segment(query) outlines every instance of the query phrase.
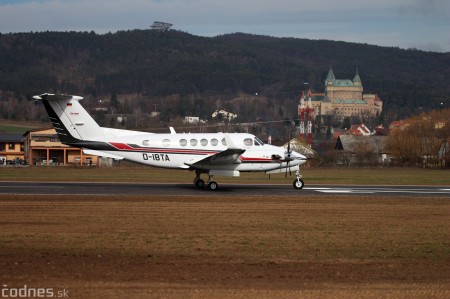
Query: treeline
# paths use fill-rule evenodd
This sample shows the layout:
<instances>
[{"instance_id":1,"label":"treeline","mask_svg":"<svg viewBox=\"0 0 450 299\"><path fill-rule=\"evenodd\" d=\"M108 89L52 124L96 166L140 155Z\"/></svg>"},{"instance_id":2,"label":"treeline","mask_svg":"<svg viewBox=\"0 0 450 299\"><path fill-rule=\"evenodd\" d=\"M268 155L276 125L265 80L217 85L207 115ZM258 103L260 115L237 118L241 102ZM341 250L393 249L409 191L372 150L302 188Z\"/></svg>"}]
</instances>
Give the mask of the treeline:
<instances>
[{"instance_id":1,"label":"treeline","mask_svg":"<svg viewBox=\"0 0 450 299\"><path fill-rule=\"evenodd\" d=\"M450 166L450 109L443 109L434 111L410 118L402 122L401 126L391 132L388 139L387 148L391 155L397 159L396 164L404 166Z\"/></svg>"},{"instance_id":2,"label":"treeline","mask_svg":"<svg viewBox=\"0 0 450 299\"><path fill-rule=\"evenodd\" d=\"M439 107L447 99L450 92L448 81L450 77L450 53L435 53L333 41L270 37L236 33L214 37L201 37L178 31L159 32L148 30L134 30L103 34L91 32L49 32L0 34L0 91L13 92L18 98L44 92L56 92L95 96L106 96L128 94L138 94L148 97L166 97L172 95L184 97L192 96L208 98L222 96L230 99L239 93L258 94L275 100L296 99L307 81L313 90L323 91L325 77L331 64L338 78L353 78L357 66L366 93L376 93L383 99L387 119L392 120L415 114L419 111Z\"/></svg>"}]
</instances>

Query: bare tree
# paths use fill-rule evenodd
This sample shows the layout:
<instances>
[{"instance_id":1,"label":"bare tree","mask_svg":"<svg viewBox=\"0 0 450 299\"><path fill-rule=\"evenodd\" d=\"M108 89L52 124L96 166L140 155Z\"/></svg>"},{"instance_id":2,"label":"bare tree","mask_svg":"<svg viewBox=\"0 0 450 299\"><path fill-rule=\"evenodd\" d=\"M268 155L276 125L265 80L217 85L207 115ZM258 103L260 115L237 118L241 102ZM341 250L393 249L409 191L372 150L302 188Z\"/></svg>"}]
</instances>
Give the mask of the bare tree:
<instances>
[{"instance_id":1,"label":"bare tree","mask_svg":"<svg viewBox=\"0 0 450 299\"><path fill-rule=\"evenodd\" d=\"M450 135L449 125L450 117L450 109L421 114L420 116L408 119L402 127L397 129L390 134L388 141L388 147L392 155L400 159L404 165L413 166L433 166L437 165L439 148L442 144Z\"/></svg>"}]
</instances>

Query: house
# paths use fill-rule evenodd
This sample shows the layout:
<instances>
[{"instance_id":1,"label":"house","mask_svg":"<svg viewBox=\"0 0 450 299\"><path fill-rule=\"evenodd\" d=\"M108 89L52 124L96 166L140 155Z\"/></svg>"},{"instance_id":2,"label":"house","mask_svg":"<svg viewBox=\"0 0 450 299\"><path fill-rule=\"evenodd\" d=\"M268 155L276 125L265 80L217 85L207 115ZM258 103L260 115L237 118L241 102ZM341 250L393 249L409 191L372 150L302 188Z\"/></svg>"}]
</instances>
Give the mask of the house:
<instances>
[{"instance_id":1,"label":"house","mask_svg":"<svg viewBox=\"0 0 450 299\"><path fill-rule=\"evenodd\" d=\"M378 163L385 164L389 163L391 158L387 146L388 136L366 136L344 135L338 137L335 147L335 150L342 151L341 160L337 163L348 164L369 164Z\"/></svg>"},{"instance_id":2,"label":"house","mask_svg":"<svg viewBox=\"0 0 450 299\"><path fill-rule=\"evenodd\" d=\"M443 141L439 149L438 154L438 160L441 167L446 168L450 167L450 138L447 138L449 139Z\"/></svg>"},{"instance_id":3,"label":"house","mask_svg":"<svg viewBox=\"0 0 450 299\"><path fill-rule=\"evenodd\" d=\"M381 123L381 125L376 126L374 130L375 130L375 131L374 135L379 136L388 136L389 134L389 128L384 127Z\"/></svg>"},{"instance_id":4,"label":"house","mask_svg":"<svg viewBox=\"0 0 450 299\"><path fill-rule=\"evenodd\" d=\"M8 133L0 133L0 165L15 164L24 164L24 142L22 134Z\"/></svg>"},{"instance_id":5,"label":"house","mask_svg":"<svg viewBox=\"0 0 450 299\"><path fill-rule=\"evenodd\" d=\"M61 143L54 128L49 128L47 129L39 129L27 131L24 135L24 151L27 164L32 165L99 165L99 156L87 155L83 153L82 149L65 145Z\"/></svg>"},{"instance_id":6,"label":"house","mask_svg":"<svg viewBox=\"0 0 450 299\"><path fill-rule=\"evenodd\" d=\"M350 129L348 131L351 135L358 136L370 136L371 134L370 129L363 124L358 124L360 125L352 125Z\"/></svg>"},{"instance_id":7,"label":"house","mask_svg":"<svg viewBox=\"0 0 450 299\"><path fill-rule=\"evenodd\" d=\"M317 152L315 151L306 143L297 138L294 138L282 145L283 147L287 149L290 143L290 149L301 154L308 158L314 158L318 156Z\"/></svg>"},{"instance_id":8,"label":"house","mask_svg":"<svg viewBox=\"0 0 450 299\"><path fill-rule=\"evenodd\" d=\"M185 119L184 117L183 123L192 124L199 124L197 123L205 124L206 122L206 121L201 119L198 117L189 116L185 116Z\"/></svg>"},{"instance_id":9,"label":"house","mask_svg":"<svg viewBox=\"0 0 450 299\"><path fill-rule=\"evenodd\" d=\"M227 119L229 121L233 120L233 119L237 118L237 114L234 114L230 112L223 110L217 110L212 114L212 118L221 117L222 120Z\"/></svg>"}]
</instances>

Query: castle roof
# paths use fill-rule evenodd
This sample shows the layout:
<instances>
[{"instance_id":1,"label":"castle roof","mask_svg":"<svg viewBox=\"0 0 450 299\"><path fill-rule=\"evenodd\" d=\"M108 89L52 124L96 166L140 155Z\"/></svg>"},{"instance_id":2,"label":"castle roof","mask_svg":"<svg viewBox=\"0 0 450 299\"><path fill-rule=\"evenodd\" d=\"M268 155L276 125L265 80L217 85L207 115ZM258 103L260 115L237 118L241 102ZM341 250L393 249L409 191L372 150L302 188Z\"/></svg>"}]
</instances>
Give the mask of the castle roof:
<instances>
[{"instance_id":1,"label":"castle roof","mask_svg":"<svg viewBox=\"0 0 450 299\"><path fill-rule=\"evenodd\" d=\"M356 85L361 85L361 79L358 72L358 68L356 71L355 78L354 76L353 80L347 79L336 79L336 78L333 71L331 65L325 81L325 85L330 85L330 83L335 87L352 87Z\"/></svg>"},{"instance_id":2,"label":"castle roof","mask_svg":"<svg viewBox=\"0 0 450 299\"><path fill-rule=\"evenodd\" d=\"M356 74L353 80L354 83L358 82L361 83L361 80L358 72L358 68L356 71Z\"/></svg>"},{"instance_id":3,"label":"castle roof","mask_svg":"<svg viewBox=\"0 0 450 299\"><path fill-rule=\"evenodd\" d=\"M333 86L337 87L341 87L345 86L346 87L350 87L354 86L353 81L348 79L336 79L338 80L334 80L333 85Z\"/></svg>"},{"instance_id":4,"label":"castle roof","mask_svg":"<svg viewBox=\"0 0 450 299\"><path fill-rule=\"evenodd\" d=\"M326 79L326 82L330 81L334 81L336 80L331 65Z\"/></svg>"}]
</instances>

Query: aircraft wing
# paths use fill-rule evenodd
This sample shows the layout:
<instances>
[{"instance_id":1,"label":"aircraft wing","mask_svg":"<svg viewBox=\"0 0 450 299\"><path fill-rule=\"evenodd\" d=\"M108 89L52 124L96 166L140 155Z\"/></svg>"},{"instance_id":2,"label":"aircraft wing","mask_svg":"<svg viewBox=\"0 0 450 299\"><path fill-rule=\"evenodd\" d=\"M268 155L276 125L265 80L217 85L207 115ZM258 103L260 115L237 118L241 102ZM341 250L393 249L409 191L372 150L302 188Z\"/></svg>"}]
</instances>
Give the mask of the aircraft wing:
<instances>
[{"instance_id":1,"label":"aircraft wing","mask_svg":"<svg viewBox=\"0 0 450 299\"><path fill-rule=\"evenodd\" d=\"M185 162L185 165L195 168L207 168L208 166L217 165L238 164L242 163L240 159L241 154L245 152L245 149L240 149L230 148L223 151L209 156L191 160Z\"/></svg>"}]
</instances>

